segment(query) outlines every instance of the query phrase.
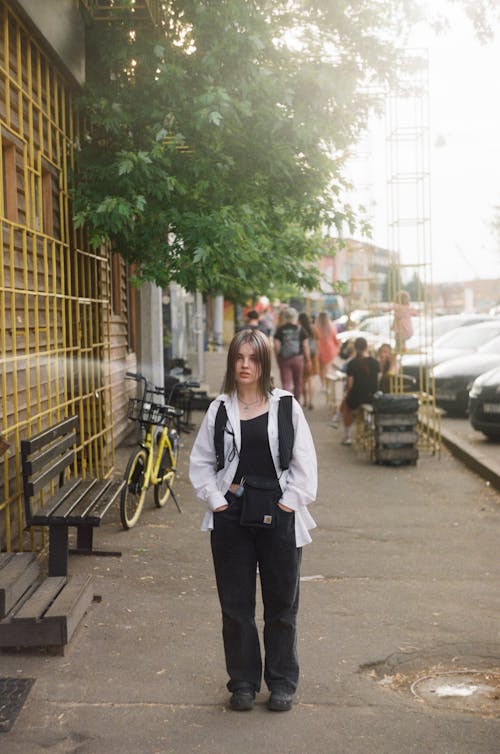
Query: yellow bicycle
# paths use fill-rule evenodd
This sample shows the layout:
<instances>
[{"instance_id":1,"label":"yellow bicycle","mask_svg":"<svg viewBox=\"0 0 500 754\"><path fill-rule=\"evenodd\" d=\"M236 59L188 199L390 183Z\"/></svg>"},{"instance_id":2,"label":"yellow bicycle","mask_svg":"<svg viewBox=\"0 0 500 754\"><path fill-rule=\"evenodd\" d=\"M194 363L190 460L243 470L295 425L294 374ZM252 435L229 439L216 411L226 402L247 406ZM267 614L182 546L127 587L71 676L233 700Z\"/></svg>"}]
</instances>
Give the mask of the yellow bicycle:
<instances>
[{"instance_id":1,"label":"yellow bicycle","mask_svg":"<svg viewBox=\"0 0 500 754\"><path fill-rule=\"evenodd\" d=\"M149 486L153 484L155 505L159 508L163 507L171 496L179 512L181 508L173 490L173 485L176 472L179 449L179 422L185 410L168 405L164 405L154 400L156 396L164 396L165 392L163 388L153 386L141 375L128 372L125 377L144 384L142 398L129 398L128 418L138 422L141 429L141 435L138 446L131 455L128 461L124 477L127 483L121 494L120 503L120 515L123 528L128 530L136 524L141 514Z\"/></svg>"}]
</instances>

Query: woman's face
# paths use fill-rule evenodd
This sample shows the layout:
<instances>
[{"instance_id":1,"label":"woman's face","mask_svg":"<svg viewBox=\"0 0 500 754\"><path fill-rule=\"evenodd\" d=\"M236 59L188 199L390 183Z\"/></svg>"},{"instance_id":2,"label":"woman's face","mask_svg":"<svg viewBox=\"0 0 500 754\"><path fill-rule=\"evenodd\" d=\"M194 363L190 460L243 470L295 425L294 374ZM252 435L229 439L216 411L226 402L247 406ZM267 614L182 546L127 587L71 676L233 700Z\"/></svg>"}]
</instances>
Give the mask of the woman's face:
<instances>
[{"instance_id":1,"label":"woman's face","mask_svg":"<svg viewBox=\"0 0 500 754\"><path fill-rule=\"evenodd\" d=\"M380 348L379 353L379 360L383 361L387 360L391 358L391 350L386 346L384 346Z\"/></svg>"},{"instance_id":2,"label":"woman's face","mask_svg":"<svg viewBox=\"0 0 500 754\"><path fill-rule=\"evenodd\" d=\"M250 386L257 383L261 373L261 369L256 357L254 348L248 343L243 343L238 352L235 363L235 379L237 384L243 386Z\"/></svg>"}]
</instances>

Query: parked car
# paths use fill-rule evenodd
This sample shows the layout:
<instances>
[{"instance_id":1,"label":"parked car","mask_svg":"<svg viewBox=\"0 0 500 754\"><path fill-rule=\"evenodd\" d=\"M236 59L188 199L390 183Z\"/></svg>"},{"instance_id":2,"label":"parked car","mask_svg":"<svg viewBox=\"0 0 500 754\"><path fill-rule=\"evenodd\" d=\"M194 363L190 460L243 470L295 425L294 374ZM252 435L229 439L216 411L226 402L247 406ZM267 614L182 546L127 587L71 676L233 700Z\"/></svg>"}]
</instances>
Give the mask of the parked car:
<instances>
[{"instance_id":1,"label":"parked car","mask_svg":"<svg viewBox=\"0 0 500 754\"><path fill-rule=\"evenodd\" d=\"M361 322L372 316L372 312L367 309L358 309L350 312L349 317L348 317L352 324L359 326Z\"/></svg>"},{"instance_id":2,"label":"parked car","mask_svg":"<svg viewBox=\"0 0 500 754\"><path fill-rule=\"evenodd\" d=\"M439 338L452 330L457 328L481 323L481 322L493 319L489 314L473 314L458 314L442 315L417 321L414 327L414 334L406 343L406 350L411 351L420 350L429 346Z\"/></svg>"},{"instance_id":3,"label":"parked car","mask_svg":"<svg viewBox=\"0 0 500 754\"><path fill-rule=\"evenodd\" d=\"M367 318L360 323L356 329L346 330L338 334L339 340L344 343L348 340L354 340L359 337L365 338L372 351L376 352L382 343L388 343L394 347L394 337L391 328L392 315L374 315Z\"/></svg>"},{"instance_id":4,"label":"parked car","mask_svg":"<svg viewBox=\"0 0 500 754\"><path fill-rule=\"evenodd\" d=\"M469 391L475 379L487 371L500 366L500 336L481 346L478 350L471 354L445 361L433 368L432 373L434 377L436 404L452 415L466 415L469 399Z\"/></svg>"},{"instance_id":5,"label":"parked car","mask_svg":"<svg viewBox=\"0 0 500 754\"><path fill-rule=\"evenodd\" d=\"M368 345L375 353L383 342L387 342L382 336L367 331L363 331L359 329L354 329L352 330L345 330L337 334L337 337L341 344L347 343L348 340L354 342L355 338L361 337L365 338L368 344Z\"/></svg>"},{"instance_id":6,"label":"parked car","mask_svg":"<svg viewBox=\"0 0 500 754\"><path fill-rule=\"evenodd\" d=\"M391 327L392 319L392 315L383 314L381 315L377 315L371 316L363 320L359 325L359 330L381 336L386 343L392 337Z\"/></svg>"},{"instance_id":7,"label":"parked car","mask_svg":"<svg viewBox=\"0 0 500 754\"><path fill-rule=\"evenodd\" d=\"M371 316L371 311L359 309L353 311L348 315L344 314L337 318L332 320L332 324L336 327L337 333L343 332L347 330L349 323L355 327L359 327L359 324L366 318Z\"/></svg>"},{"instance_id":8,"label":"parked car","mask_svg":"<svg viewBox=\"0 0 500 754\"><path fill-rule=\"evenodd\" d=\"M406 343L406 350L411 352L421 350L430 346L440 337L452 330L460 327L472 325L491 320L491 316L487 314L455 314L432 317L425 317L421 315L412 316L413 335ZM391 328L393 317L392 313L369 317L362 321L358 328L362 333L367 332L379 336L376 340L378 344L386 342L394 346L394 334Z\"/></svg>"},{"instance_id":9,"label":"parked car","mask_svg":"<svg viewBox=\"0 0 500 754\"><path fill-rule=\"evenodd\" d=\"M482 374L473 381L469 394L469 419L471 424L474 429L481 432L487 437L493 439L500 439L500 366Z\"/></svg>"},{"instance_id":10,"label":"parked car","mask_svg":"<svg viewBox=\"0 0 500 754\"><path fill-rule=\"evenodd\" d=\"M496 318L481 323L457 328L450 331L436 340L433 347L426 348L422 354L407 354L402 356L402 369L405 374L414 378L418 381L422 375L424 383L419 386L424 390L426 381L425 371L447 360L472 353L496 337L500 335L500 318Z\"/></svg>"}]
</instances>

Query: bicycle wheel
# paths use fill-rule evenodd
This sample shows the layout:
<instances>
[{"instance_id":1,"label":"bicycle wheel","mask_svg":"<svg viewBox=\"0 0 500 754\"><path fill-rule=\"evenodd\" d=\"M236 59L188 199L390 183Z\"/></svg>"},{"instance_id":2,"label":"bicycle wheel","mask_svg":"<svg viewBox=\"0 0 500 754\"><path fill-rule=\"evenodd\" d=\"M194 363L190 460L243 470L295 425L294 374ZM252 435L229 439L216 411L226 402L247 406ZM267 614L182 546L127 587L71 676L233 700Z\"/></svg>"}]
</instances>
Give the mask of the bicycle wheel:
<instances>
[{"instance_id":1,"label":"bicycle wheel","mask_svg":"<svg viewBox=\"0 0 500 754\"><path fill-rule=\"evenodd\" d=\"M127 465L124 477L127 483L122 491L120 501L120 515L123 528L127 530L133 527L137 522L141 514L145 499L147 490L143 486L148 457L148 452L142 448L138 448L130 457Z\"/></svg>"},{"instance_id":2,"label":"bicycle wheel","mask_svg":"<svg viewBox=\"0 0 500 754\"><path fill-rule=\"evenodd\" d=\"M161 480L154 487L154 500L155 504L158 508L162 508L168 501L175 477L175 472L177 465L179 450L177 436L171 439L172 455L173 463L171 460L168 448L164 449L162 461L160 468L159 476Z\"/></svg>"}]
</instances>

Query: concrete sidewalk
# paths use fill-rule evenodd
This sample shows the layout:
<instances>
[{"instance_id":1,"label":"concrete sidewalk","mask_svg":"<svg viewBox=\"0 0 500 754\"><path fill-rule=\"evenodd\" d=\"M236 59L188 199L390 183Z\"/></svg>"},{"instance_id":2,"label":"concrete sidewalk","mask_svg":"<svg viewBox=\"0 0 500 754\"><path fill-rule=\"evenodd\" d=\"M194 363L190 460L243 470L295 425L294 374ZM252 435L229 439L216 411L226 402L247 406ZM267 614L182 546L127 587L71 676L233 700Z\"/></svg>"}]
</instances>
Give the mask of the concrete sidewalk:
<instances>
[{"instance_id":1,"label":"concrete sidewalk","mask_svg":"<svg viewBox=\"0 0 500 754\"><path fill-rule=\"evenodd\" d=\"M172 504L157 511L151 496L139 524L128 533L120 529L118 512L96 534L96 545L123 551L121 559L70 557L70 573L93 573L102 602L93 604L63 658L38 652L0 655L3 676L37 678L11 733L0 733L1 754L36 754L47 751L84 754L234 754L410 754L495 754L500 748L499 696L488 689L500 680L499 574L500 495L444 449L441 459L422 455L416 467L375 466L352 448L340 446L340 433L329 426L320 395L317 409L308 413L319 457L320 491L312 512L317 522L313 544L304 548L299 629L301 680L296 704L290 713L268 713L263 689L253 713L228 712L218 604L207 535L199 531L202 509L194 499L187 478L187 461L193 435L184 435L178 491L183 511L181 516ZM444 680L439 688L461 685L457 692L423 694L428 677ZM214 393L221 381L214 360L208 377ZM123 445L117 455L117 469L123 468L131 448ZM459 671L476 671L470 682ZM471 690L484 684L484 694Z\"/></svg>"},{"instance_id":2,"label":"concrete sidewalk","mask_svg":"<svg viewBox=\"0 0 500 754\"><path fill-rule=\"evenodd\" d=\"M442 420L442 436L443 442L453 455L491 484L500 491L500 441L491 440L472 428L468 419L444 416Z\"/></svg>"}]
</instances>

